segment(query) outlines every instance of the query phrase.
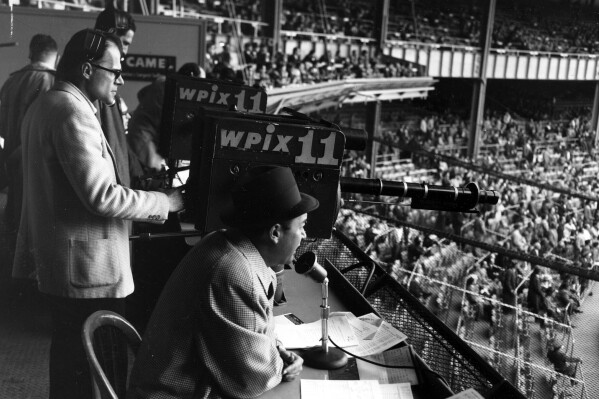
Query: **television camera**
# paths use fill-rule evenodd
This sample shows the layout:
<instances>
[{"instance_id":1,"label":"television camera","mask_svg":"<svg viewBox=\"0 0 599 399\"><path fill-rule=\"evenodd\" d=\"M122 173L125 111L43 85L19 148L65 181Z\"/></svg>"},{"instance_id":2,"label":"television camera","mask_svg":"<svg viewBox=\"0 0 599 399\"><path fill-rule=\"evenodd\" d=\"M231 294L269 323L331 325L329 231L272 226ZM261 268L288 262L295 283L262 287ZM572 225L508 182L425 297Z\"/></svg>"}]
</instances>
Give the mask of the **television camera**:
<instances>
[{"instance_id":1,"label":"television camera","mask_svg":"<svg viewBox=\"0 0 599 399\"><path fill-rule=\"evenodd\" d=\"M467 212L473 212L478 204L497 204L500 195L493 190L480 190L476 183L469 183L463 188L340 176L345 150L363 150L367 140L365 131L343 128L323 120L316 120L292 110L284 109L289 115L270 115L265 113L267 97L265 92L259 88L206 79L196 79L172 74L167 78L161 130L160 152L169 160L189 160L189 178L185 188L186 208L184 220L194 223L196 230L201 233L224 227L218 216L229 200L229 189L248 168L258 164L272 164L291 167L300 190L317 198L322 205L308 216L307 235L314 238L330 238L339 209L341 192L396 196L412 199L412 208Z\"/></svg>"}]
</instances>

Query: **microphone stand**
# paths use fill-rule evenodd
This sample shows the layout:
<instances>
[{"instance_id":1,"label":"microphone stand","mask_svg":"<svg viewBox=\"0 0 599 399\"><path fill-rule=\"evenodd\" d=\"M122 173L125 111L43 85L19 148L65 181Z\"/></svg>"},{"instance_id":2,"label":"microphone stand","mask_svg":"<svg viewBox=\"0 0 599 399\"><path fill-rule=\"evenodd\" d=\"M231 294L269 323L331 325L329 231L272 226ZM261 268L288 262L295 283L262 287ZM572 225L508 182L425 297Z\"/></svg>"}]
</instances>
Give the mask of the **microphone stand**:
<instances>
[{"instance_id":1,"label":"microphone stand","mask_svg":"<svg viewBox=\"0 0 599 399\"><path fill-rule=\"evenodd\" d=\"M346 354L337 348L329 348L328 343L328 320L330 311L330 307L328 305L328 279L326 276L321 283L322 300L321 309L321 316L322 342L321 347L317 347L304 350L301 355L306 365L314 368L327 370L340 368L346 365L348 360Z\"/></svg>"}]
</instances>

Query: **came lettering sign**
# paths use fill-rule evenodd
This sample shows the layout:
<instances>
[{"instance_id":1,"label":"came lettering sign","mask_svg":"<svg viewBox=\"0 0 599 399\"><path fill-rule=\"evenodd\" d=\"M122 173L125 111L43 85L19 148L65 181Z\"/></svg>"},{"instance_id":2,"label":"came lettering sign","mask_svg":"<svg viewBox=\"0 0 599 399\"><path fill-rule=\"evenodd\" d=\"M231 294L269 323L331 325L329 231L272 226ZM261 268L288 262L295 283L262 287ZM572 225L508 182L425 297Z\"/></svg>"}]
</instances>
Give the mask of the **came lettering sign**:
<instances>
[{"instance_id":1,"label":"came lettering sign","mask_svg":"<svg viewBox=\"0 0 599 399\"><path fill-rule=\"evenodd\" d=\"M123 76L125 80L154 81L159 75L165 75L171 72L175 72L176 66L176 57L172 56L149 55L131 54L127 54L122 62Z\"/></svg>"}]
</instances>

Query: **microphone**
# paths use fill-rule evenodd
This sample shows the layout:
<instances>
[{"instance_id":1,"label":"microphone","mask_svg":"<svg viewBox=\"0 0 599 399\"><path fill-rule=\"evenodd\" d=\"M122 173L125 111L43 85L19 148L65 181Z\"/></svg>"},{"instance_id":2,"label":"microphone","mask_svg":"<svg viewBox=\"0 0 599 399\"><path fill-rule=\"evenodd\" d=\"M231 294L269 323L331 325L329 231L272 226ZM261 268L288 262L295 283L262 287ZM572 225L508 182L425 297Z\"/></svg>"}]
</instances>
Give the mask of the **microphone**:
<instances>
[{"instance_id":1,"label":"microphone","mask_svg":"<svg viewBox=\"0 0 599 399\"><path fill-rule=\"evenodd\" d=\"M321 327L322 333L321 340L322 346L304 350L301 354L305 365L319 369L323 369L328 370L340 368L346 365L348 360L347 355L337 348L329 348L328 343L328 321L330 309L328 302L328 281L326 269L317 262L317 258L315 253L311 251L307 251L298 258L295 262L295 268L296 272L305 276L310 277L316 282L321 284L322 301L321 308Z\"/></svg>"},{"instance_id":2,"label":"microphone","mask_svg":"<svg viewBox=\"0 0 599 399\"><path fill-rule=\"evenodd\" d=\"M295 262L295 269L297 273L310 277L315 281L321 284L327 277L327 272L324 267L317 262L317 258L315 253L311 251L307 251L298 258Z\"/></svg>"}]
</instances>

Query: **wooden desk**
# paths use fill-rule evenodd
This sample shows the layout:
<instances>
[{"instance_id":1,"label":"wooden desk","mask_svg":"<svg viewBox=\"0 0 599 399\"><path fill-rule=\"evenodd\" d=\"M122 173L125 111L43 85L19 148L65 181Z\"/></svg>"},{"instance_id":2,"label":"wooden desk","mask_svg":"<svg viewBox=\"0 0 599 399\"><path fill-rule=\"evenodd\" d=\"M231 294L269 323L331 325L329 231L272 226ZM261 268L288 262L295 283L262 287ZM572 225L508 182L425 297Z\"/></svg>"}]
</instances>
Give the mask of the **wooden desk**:
<instances>
[{"instance_id":1,"label":"wooden desk","mask_svg":"<svg viewBox=\"0 0 599 399\"><path fill-rule=\"evenodd\" d=\"M293 313L306 323L315 321L320 319L321 289L321 284L315 282L311 279L297 273L293 270L286 270L284 278L284 293L288 303L281 306L275 306L274 311L275 316L287 313ZM267 399L279 399L283 398L290 399L300 398L300 379L326 379L328 376L328 370L320 370L304 366L300 377L290 382L283 382L273 389L260 396L260 398ZM329 304L331 312L340 311L348 311L347 307L343 304L339 297L335 294L333 289L329 289Z\"/></svg>"},{"instance_id":2,"label":"wooden desk","mask_svg":"<svg viewBox=\"0 0 599 399\"><path fill-rule=\"evenodd\" d=\"M305 322L312 322L320 319L321 285L297 273L293 270L286 270L284 278L284 291L287 301L285 305L274 307L274 314L279 315L291 312ZM376 312L364 298L341 275L336 269L327 268L330 280L328 300L331 312L340 311L351 311L357 316L372 312ZM297 399L301 398L300 379L328 379L328 370L320 370L304 366L300 377L290 382L283 382L273 389L260 396L261 399ZM434 378L425 378L428 379L417 387L413 386L413 394L415 399L445 398L451 395L451 391L443 384ZM415 357L417 370L428 369L427 365L418 357ZM335 288L342 284L345 286L343 298L336 294Z\"/></svg>"}]
</instances>

